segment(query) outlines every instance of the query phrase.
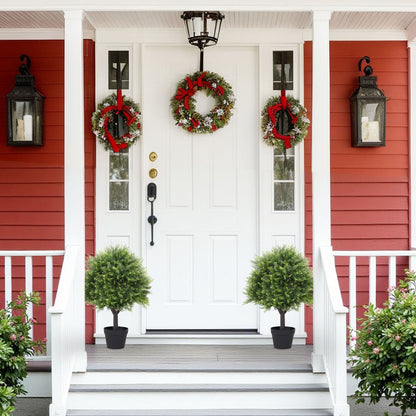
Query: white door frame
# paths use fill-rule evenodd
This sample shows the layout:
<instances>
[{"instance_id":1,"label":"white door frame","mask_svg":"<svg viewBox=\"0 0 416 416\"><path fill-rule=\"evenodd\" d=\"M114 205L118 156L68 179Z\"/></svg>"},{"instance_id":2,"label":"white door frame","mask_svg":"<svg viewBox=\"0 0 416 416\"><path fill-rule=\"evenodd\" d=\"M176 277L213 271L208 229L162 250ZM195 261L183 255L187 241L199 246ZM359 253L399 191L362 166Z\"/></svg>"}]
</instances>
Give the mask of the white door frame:
<instances>
[{"instance_id":1,"label":"white door frame","mask_svg":"<svg viewBox=\"0 0 416 416\"><path fill-rule=\"evenodd\" d=\"M272 212L271 205L264 206L266 198L262 197L266 189L263 182L264 174L271 180L272 170L272 164L271 149L262 142L259 118L259 173L258 220L260 237L258 251L260 253L270 248L276 243L293 241L300 251L304 252L304 171L303 144L296 146L297 174L296 211L297 219L296 229L291 233L280 234L278 217L282 214ZM159 31L153 38L147 30L145 37L149 42L137 43L121 43L122 39L129 39L124 31L112 32L120 42L96 42L96 103L100 101L111 92L107 88L107 71L99 68L107 68L107 56L108 50L129 50L130 56L130 89L122 92L141 104L141 86L144 82L141 59L144 46L148 47L153 44L157 45L163 43L179 43L175 36L169 39L169 32L163 36ZM294 51L295 88L294 95L303 103L303 42L278 44L256 43L259 55L259 109L262 109L267 98L281 92L270 90L271 81L270 74L272 70L271 57L271 51L281 49ZM147 175L143 164L134 163L132 175L141 175L140 183L134 185L137 191L132 201L137 207L138 212L134 215L136 223L129 245L140 257L144 254L142 242L146 239L146 224L142 223L146 206L146 190L141 187L143 175ZM96 241L97 251L103 248L111 241L101 225L108 212L101 207L107 201L98 195L102 189L102 172L108 172L104 161L106 152L101 145L97 145L97 168L96 172L97 182L96 214L97 218L96 235ZM145 331L145 312L136 306L131 313L123 311L120 317L131 328L129 332L129 342L143 342ZM306 336L304 329L304 312L302 307L300 312L289 312L288 317L289 324L297 328L295 342L304 343ZM260 312L258 326L261 338L270 336L269 326L276 325L276 314L269 312L265 313ZM97 329L97 342L102 342L102 328L110 322L111 314L104 311L97 313L96 325ZM140 142L131 147L131 154L135 161L143 160L142 143ZM263 166L269 166L269 174L263 172ZM237 44L233 41L229 46ZM148 334L145 338L150 341ZM118 214L122 218L124 214ZM268 192L272 189L270 185Z\"/></svg>"}]
</instances>

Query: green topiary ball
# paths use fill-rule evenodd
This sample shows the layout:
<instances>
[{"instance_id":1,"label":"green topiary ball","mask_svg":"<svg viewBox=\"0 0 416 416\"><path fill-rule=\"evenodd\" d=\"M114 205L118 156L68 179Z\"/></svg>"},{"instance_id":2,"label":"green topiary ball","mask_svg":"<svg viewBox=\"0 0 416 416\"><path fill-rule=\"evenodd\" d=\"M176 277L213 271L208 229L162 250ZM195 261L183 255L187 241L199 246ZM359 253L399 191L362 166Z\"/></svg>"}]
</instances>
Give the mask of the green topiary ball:
<instances>
[{"instance_id":1,"label":"green topiary ball","mask_svg":"<svg viewBox=\"0 0 416 416\"><path fill-rule=\"evenodd\" d=\"M94 305L99 309L107 308L118 312L124 310L131 310L132 306L136 303L144 306L149 304L148 296L150 292L150 287L151 280L142 264L142 260L139 258L126 247L118 246L106 248L104 251L97 253L96 257L90 257L87 262L87 269L85 279L85 296L87 302Z\"/></svg>"},{"instance_id":2,"label":"green topiary ball","mask_svg":"<svg viewBox=\"0 0 416 416\"><path fill-rule=\"evenodd\" d=\"M252 302L261 306L266 310L275 309L284 312L294 309L297 310L302 303L311 304L313 300L313 276L307 259L293 247L283 246L281 247L276 247L253 260L253 269L249 277L245 291L247 298L247 302Z\"/></svg>"}]
</instances>

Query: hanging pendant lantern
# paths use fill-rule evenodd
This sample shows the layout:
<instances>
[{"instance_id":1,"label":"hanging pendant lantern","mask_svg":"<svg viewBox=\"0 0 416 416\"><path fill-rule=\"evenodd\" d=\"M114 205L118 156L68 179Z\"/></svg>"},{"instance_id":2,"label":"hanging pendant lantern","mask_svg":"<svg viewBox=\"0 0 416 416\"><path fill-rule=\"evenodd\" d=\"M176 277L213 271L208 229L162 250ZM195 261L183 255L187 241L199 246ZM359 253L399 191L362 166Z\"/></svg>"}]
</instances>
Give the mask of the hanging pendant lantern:
<instances>
[{"instance_id":1,"label":"hanging pendant lantern","mask_svg":"<svg viewBox=\"0 0 416 416\"><path fill-rule=\"evenodd\" d=\"M203 55L205 47L212 46L217 44L221 28L222 20L224 19L224 15L218 11L214 12L208 11L186 11L180 16L184 21L188 36L188 40L191 45L197 46L200 50L200 71L203 72Z\"/></svg>"}]
</instances>

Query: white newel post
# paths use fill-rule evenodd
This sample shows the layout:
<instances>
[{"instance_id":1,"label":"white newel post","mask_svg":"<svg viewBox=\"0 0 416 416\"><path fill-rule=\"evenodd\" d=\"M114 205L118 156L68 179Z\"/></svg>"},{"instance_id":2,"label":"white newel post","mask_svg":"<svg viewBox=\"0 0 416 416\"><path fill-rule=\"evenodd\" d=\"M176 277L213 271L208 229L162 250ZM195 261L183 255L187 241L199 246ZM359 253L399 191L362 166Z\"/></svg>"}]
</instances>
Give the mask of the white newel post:
<instances>
[{"instance_id":1,"label":"white newel post","mask_svg":"<svg viewBox=\"0 0 416 416\"><path fill-rule=\"evenodd\" d=\"M416 248L416 39L414 39L408 43L409 53L409 79L410 119L409 135L410 139L410 169L411 185L410 194L411 200L410 204L411 210L411 231L410 229L411 236L410 241L411 249ZM414 269L414 265L412 263L408 265L410 269ZM414 34L416 37L416 27L414 27ZM413 261L410 257L409 262Z\"/></svg>"},{"instance_id":2,"label":"white newel post","mask_svg":"<svg viewBox=\"0 0 416 416\"><path fill-rule=\"evenodd\" d=\"M76 279L73 292L75 297L74 319L77 323L76 336L75 340L77 353L74 369L76 371L86 371L85 334L85 311L84 288L85 267L84 263L85 255L85 184L84 139L84 96L83 57L83 11L79 10L65 11L65 100L65 172L64 176L65 184L65 248L72 245L79 246L80 260L77 268Z\"/></svg>"},{"instance_id":3,"label":"white newel post","mask_svg":"<svg viewBox=\"0 0 416 416\"><path fill-rule=\"evenodd\" d=\"M319 11L313 13L313 57L312 102L312 181L313 233L313 259L314 281L313 330L313 342L312 365L315 372L325 372L322 356L324 347L323 328L324 305L322 300L324 275L319 250L321 246L331 246L331 217L330 194L330 103L329 40L329 24L331 13L327 11Z\"/></svg>"}]
</instances>

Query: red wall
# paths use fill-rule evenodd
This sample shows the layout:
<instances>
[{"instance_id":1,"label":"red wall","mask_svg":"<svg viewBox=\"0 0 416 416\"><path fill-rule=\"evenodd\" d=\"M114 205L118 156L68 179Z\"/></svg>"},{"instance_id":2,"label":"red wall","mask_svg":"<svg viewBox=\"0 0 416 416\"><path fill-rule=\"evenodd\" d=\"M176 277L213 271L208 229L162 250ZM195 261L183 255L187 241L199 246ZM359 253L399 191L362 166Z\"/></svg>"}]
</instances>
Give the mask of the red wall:
<instances>
[{"instance_id":1,"label":"red wall","mask_svg":"<svg viewBox=\"0 0 416 416\"><path fill-rule=\"evenodd\" d=\"M4 97L0 101L0 250L64 249L64 88L64 44L62 40L25 41L0 41L0 97ZM31 72L35 77L35 86L45 96L44 109L44 147L17 147L7 146L6 94L13 89L20 62L20 54L28 54L32 61ZM94 253L94 211L95 139L89 127L90 115L94 111L95 87L95 60L94 43L89 40L84 40L85 93L85 114L86 212L87 253ZM13 295L24 289L24 272L22 267L18 267L20 263L16 260L13 272ZM39 261L34 261L34 290L39 291L44 300L44 283L41 277L42 267ZM40 322L36 329L40 337L44 330L45 312L35 309L34 314ZM87 309L87 340L92 341L92 312ZM54 272L54 291L57 286L62 259L58 259ZM4 273L1 267L0 292L4 292Z\"/></svg>"},{"instance_id":2,"label":"red wall","mask_svg":"<svg viewBox=\"0 0 416 416\"><path fill-rule=\"evenodd\" d=\"M332 245L335 250L392 250L409 248L409 151L408 112L408 55L406 42L395 41L387 42L334 42L330 43L331 126L331 196ZM358 61L365 55L370 56L378 86L389 99L387 103L386 128L386 146L377 148L352 148L351 144L349 98L358 86L358 76L363 74L358 72ZM310 256L312 252L311 154L311 145L312 135L310 131L305 142L306 236L306 251ZM358 260L357 276L357 305L368 303L368 261ZM312 111L312 44L308 41L305 45L305 106ZM348 259L337 259L337 267L344 303L348 305ZM377 303L383 303L387 287L387 259L381 259L377 271L383 278L378 288ZM399 259L397 268L398 276L402 276L407 265L405 259ZM311 332L311 312L307 311L307 331Z\"/></svg>"}]
</instances>

